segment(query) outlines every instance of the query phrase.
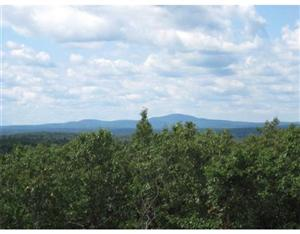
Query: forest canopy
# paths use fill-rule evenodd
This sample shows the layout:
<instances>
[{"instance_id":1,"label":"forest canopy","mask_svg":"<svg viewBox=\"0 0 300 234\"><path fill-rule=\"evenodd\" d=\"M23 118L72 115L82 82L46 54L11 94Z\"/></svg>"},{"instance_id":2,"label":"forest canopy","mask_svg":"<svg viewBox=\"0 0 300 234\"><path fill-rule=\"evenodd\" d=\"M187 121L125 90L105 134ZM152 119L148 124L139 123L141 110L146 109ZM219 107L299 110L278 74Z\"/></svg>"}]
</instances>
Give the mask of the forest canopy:
<instances>
[{"instance_id":1,"label":"forest canopy","mask_svg":"<svg viewBox=\"0 0 300 234\"><path fill-rule=\"evenodd\" d=\"M114 137L109 131L103 130L96 132L81 134L62 144L18 145L8 152L0 152L0 228L44 228L109 229L113 228L156 229L176 229L265 228L300 228L300 127L292 125L285 129L278 128L278 119L266 123L258 135L249 136L241 140L235 140L228 131L217 132L210 130L200 133L192 122L180 123L156 133L147 119L147 110L143 110L135 132L131 138L124 141Z\"/></svg>"}]
</instances>

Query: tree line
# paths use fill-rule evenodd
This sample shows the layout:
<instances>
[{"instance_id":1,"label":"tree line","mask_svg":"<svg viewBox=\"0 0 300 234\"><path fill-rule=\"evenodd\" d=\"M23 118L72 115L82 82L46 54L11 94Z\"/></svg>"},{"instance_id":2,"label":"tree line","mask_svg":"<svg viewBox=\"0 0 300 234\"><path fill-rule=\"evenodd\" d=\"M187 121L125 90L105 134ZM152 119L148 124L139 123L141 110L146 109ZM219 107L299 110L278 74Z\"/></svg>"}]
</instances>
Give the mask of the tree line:
<instances>
[{"instance_id":1,"label":"tree line","mask_svg":"<svg viewBox=\"0 0 300 234\"><path fill-rule=\"evenodd\" d=\"M0 154L0 228L26 228L41 229L45 228L106 229L132 228L137 229L192 229L285 228L300 228L300 128L292 125L285 129L280 129L278 119L266 123L258 135L251 135L237 142L228 131L217 132L210 130L199 132L194 124L190 122L177 124L160 132L154 132L147 118L147 111L143 110L135 132L131 138L125 141L114 138L110 132L105 130L82 134L63 145L54 145L18 146L9 152Z\"/></svg>"}]
</instances>

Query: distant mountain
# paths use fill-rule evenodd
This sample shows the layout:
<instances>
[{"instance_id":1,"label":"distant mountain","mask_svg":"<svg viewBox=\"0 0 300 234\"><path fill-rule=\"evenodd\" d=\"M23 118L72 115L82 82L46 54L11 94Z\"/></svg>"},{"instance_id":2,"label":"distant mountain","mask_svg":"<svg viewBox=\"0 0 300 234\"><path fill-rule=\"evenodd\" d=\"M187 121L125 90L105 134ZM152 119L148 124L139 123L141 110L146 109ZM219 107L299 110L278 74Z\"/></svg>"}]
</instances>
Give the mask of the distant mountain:
<instances>
[{"instance_id":1,"label":"distant mountain","mask_svg":"<svg viewBox=\"0 0 300 234\"><path fill-rule=\"evenodd\" d=\"M195 123L198 128L214 128L212 129L219 128L244 128L259 127L264 125L264 123L243 122L237 121L219 120L215 120L202 118L198 118L193 116L180 114L171 114L166 116L158 117L154 117L149 119L150 122L154 127L159 129L164 127L173 125L178 122L191 122Z\"/></svg>"},{"instance_id":2,"label":"distant mountain","mask_svg":"<svg viewBox=\"0 0 300 234\"><path fill-rule=\"evenodd\" d=\"M101 128L110 130L114 133L118 133L124 134L133 132L137 124L138 120L124 120L106 121L91 119L84 119L86 120L68 122L64 123L57 123L34 125L20 125L2 126L0 135L9 134L32 132L80 132L93 131ZM245 122L238 121L218 120L207 119L203 118L198 118L193 116L180 114L172 114L164 116L158 117L153 117L149 119L154 129L159 130L173 125L178 122L194 122L199 129L211 128L214 129L222 129L226 128L230 129L245 128L253 128L260 127L264 125L264 123ZM286 122L282 122L279 126L286 127L291 123ZM298 126L299 122L296 123Z\"/></svg>"}]
</instances>

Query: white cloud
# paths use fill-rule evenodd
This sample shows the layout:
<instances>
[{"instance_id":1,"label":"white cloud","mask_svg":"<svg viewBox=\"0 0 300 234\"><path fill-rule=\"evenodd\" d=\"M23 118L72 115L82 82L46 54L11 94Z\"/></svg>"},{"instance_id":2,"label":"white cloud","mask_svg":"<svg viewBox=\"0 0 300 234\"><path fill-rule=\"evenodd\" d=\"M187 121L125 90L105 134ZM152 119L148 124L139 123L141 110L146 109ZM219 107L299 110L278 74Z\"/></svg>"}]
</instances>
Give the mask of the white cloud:
<instances>
[{"instance_id":1,"label":"white cloud","mask_svg":"<svg viewBox=\"0 0 300 234\"><path fill-rule=\"evenodd\" d=\"M296 24L295 28L291 30L289 26L285 26L282 30L282 39L290 49L295 50L300 50L300 22L299 20Z\"/></svg>"},{"instance_id":2,"label":"white cloud","mask_svg":"<svg viewBox=\"0 0 300 234\"><path fill-rule=\"evenodd\" d=\"M295 119L299 94L296 84L299 80L299 23L294 27L288 26L283 28L281 37L267 41L260 34L267 22L256 12L254 7L232 6L215 6L179 7L161 6L111 7L102 6L76 7L5 7L5 26L26 37L23 44L12 38L7 42L4 53L5 89L4 95L7 105L11 104L7 111L11 116L17 112L16 107L28 113L33 109L36 115L44 116L46 122L67 120L72 115L72 120L87 118L114 119L125 118L136 118L140 109L144 106L149 107L151 115L160 115L177 112L212 118L251 120L265 120L273 117L275 113L291 119ZM51 56L45 51L30 47L24 44L26 40L30 41L33 37L50 45ZM53 114L45 117L42 111L47 112L47 107L51 109Z\"/></svg>"},{"instance_id":3,"label":"white cloud","mask_svg":"<svg viewBox=\"0 0 300 234\"><path fill-rule=\"evenodd\" d=\"M72 53L69 58L70 62L73 63L79 63L83 61L83 57L79 54L74 54Z\"/></svg>"},{"instance_id":4,"label":"white cloud","mask_svg":"<svg viewBox=\"0 0 300 234\"><path fill-rule=\"evenodd\" d=\"M22 45L16 43L12 41L7 41L6 43L6 47L10 49L21 49L25 47L26 46Z\"/></svg>"},{"instance_id":5,"label":"white cloud","mask_svg":"<svg viewBox=\"0 0 300 234\"><path fill-rule=\"evenodd\" d=\"M36 59L41 62L44 63L46 63L50 61L50 55L48 53L41 51L42 52L38 52L36 55Z\"/></svg>"},{"instance_id":6,"label":"white cloud","mask_svg":"<svg viewBox=\"0 0 300 234\"><path fill-rule=\"evenodd\" d=\"M38 51L38 52L29 47L28 47L23 44L19 44L12 41L7 41L6 46L9 51L8 52L10 58L15 60L13 61L15 62L19 62L24 63L29 65L44 66L52 66L51 58L49 54L43 51Z\"/></svg>"},{"instance_id":7,"label":"white cloud","mask_svg":"<svg viewBox=\"0 0 300 234\"><path fill-rule=\"evenodd\" d=\"M240 30L244 32L244 36L249 40L257 35L257 31L265 24L264 20L261 16L257 15L253 7L233 7L200 6L160 7L156 6L120 7L56 7L48 6L46 7L5 7L5 16L4 23L20 33L26 32L25 35L40 34L44 34L49 36L60 42L70 42L77 43L89 41L112 41L110 40L146 43L154 43L160 46L173 46L178 40L186 46L202 43L208 43L217 44L221 40L227 41L230 45L232 38L230 33L233 21L237 20L242 21L243 26ZM220 31L224 35L223 39L218 37Z\"/></svg>"},{"instance_id":8,"label":"white cloud","mask_svg":"<svg viewBox=\"0 0 300 234\"><path fill-rule=\"evenodd\" d=\"M65 7L55 7L51 6L43 7L12 7L8 6L4 8L5 14L4 24L8 25L18 32L25 35L42 34L47 35L54 38L58 41L65 42L91 41L99 39L100 40L112 40L117 34L117 33L109 20L104 18L79 9L75 7L63 6Z\"/></svg>"},{"instance_id":9,"label":"white cloud","mask_svg":"<svg viewBox=\"0 0 300 234\"><path fill-rule=\"evenodd\" d=\"M74 62L69 65L73 65L66 69L67 76L83 81L89 81L93 82L93 79L97 80L98 79L113 79L120 76L124 76L127 77L132 76L140 72L139 70L139 66L129 62L125 60L113 60L102 58L94 58L90 59L87 59L79 64L78 63L74 64Z\"/></svg>"}]
</instances>

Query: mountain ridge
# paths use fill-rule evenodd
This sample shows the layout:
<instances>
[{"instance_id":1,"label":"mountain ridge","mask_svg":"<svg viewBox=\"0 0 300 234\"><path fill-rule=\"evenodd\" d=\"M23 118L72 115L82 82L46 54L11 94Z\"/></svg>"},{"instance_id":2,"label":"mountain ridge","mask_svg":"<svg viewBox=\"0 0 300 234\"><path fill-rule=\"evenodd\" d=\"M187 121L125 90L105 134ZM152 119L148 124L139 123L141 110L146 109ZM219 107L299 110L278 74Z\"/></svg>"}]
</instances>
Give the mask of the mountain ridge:
<instances>
[{"instance_id":1,"label":"mountain ridge","mask_svg":"<svg viewBox=\"0 0 300 234\"><path fill-rule=\"evenodd\" d=\"M6 134L16 133L33 132L51 132L55 131L60 132L80 132L96 130L102 128L110 130L127 129L135 129L136 125L139 120L132 120L128 119L120 120L114 120L106 121L108 120L87 119L83 119L78 121L72 121L61 123L52 123L29 125L9 125L1 127L1 135ZM176 113L167 115L149 118L149 122L150 122L154 129L159 130L169 127L173 125L178 122L192 122L200 129L210 128L213 129L219 129L246 128L253 128L262 127L264 124L264 122L251 122L237 121L225 120L211 119L201 118L190 115ZM281 122L279 126L286 126L292 123L299 125L299 122Z\"/></svg>"}]
</instances>

